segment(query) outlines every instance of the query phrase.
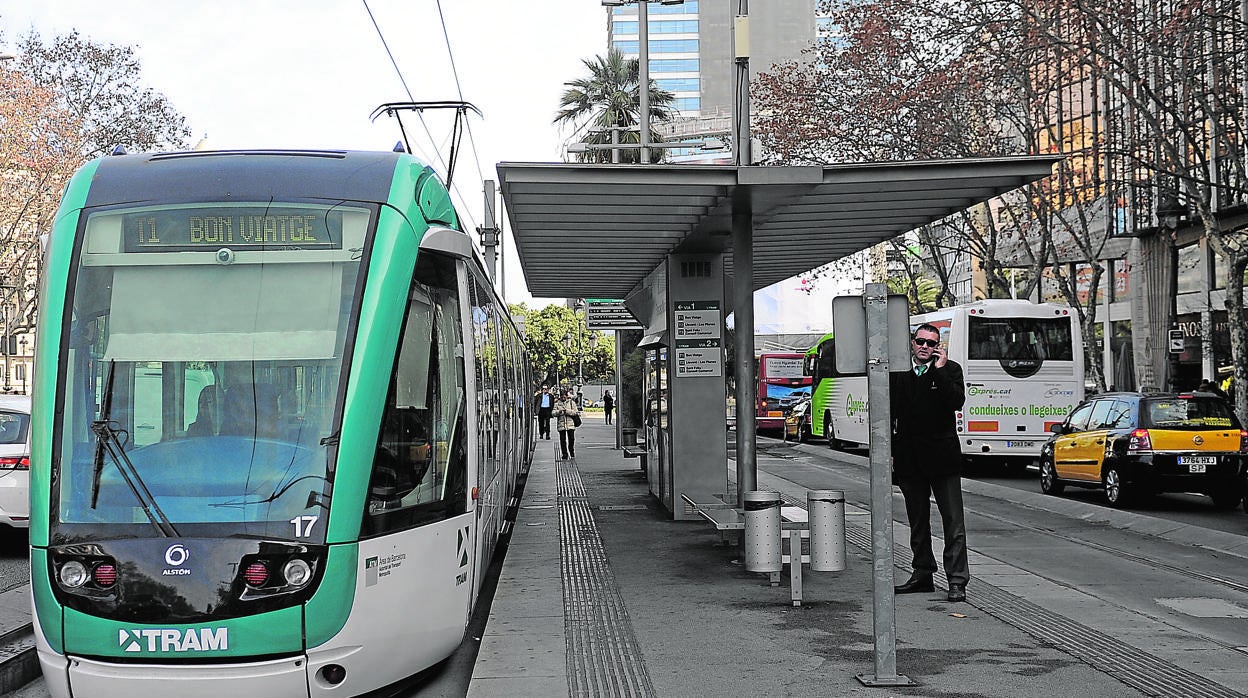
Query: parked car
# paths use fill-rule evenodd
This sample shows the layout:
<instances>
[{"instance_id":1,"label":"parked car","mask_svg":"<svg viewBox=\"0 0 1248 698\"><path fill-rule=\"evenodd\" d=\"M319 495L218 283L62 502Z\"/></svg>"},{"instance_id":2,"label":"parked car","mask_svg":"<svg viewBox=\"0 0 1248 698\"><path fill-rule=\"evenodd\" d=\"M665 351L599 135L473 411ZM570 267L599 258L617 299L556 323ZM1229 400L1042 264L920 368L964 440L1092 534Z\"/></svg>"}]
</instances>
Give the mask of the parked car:
<instances>
[{"instance_id":1,"label":"parked car","mask_svg":"<svg viewBox=\"0 0 1248 698\"><path fill-rule=\"evenodd\" d=\"M29 514L30 423L31 399L27 396L0 395L0 524L22 529L29 528Z\"/></svg>"},{"instance_id":2,"label":"parked car","mask_svg":"<svg viewBox=\"0 0 1248 698\"><path fill-rule=\"evenodd\" d=\"M1118 392L1098 395L1078 405L1063 422L1052 427L1054 434L1042 448L1040 458L1040 482L1043 493L1058 495L1068 486L1103 488L1110 505L1122 507L1139 497L1164 492L1199 492L1210 496L1218 508L1233 508L1244 498L1248 463L1248 434L1224 399L1211 393L1151 394Z\"/></svg>"},{"instance_id":3,"label":"parked car","mask_svg":"<svg viewBox=\"0 0 1248 698\"><path fill-rule=\"evenodd\" d=\"M786 441L792 438L802 444L811 438L811 398L808 396L795 403L785 418L784 437Z\"/></svg>"}]
</instances>

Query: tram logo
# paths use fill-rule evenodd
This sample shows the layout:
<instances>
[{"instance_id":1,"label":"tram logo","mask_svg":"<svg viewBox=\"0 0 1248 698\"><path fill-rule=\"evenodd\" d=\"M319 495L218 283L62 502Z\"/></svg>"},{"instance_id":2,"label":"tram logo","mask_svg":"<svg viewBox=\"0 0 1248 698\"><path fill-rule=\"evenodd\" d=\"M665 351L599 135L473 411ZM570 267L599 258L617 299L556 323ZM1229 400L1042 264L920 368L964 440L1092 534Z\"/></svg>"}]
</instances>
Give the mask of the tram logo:
<instances>
[{"instance_id":1,"label":"tram logo","mask_svg":"<svg viewBox=\"0 0 1248 698\"><path fill-rule=\"evenodd\" d=\"M456 575L456 586L460 586L467 581L467 573L466 569L469 563L470 535L470 526L464 526L458 530L456 555L458 559L460 572Z\"/></svg>"},{"instance_id":2,"label":"tram logo","mask_svg":"<svg viewBox=\"0 0 1248 698\"><path fill-rule=\"evenodd\" d=\"M162 576L183 576L193 574L189 568L180 567L189 560L189 552L185 546L181 544L175 544L166 549L164 558L166 563L172 567L162 570Z\"/></svg>"},{"instance_id":3,"label":"tram logo","mask_svg":"<svg viewBox=\"0 0 1248 698\"><path fill-rule=\"evenodd\" d=\"M123 629L119 630L119 645L126 653L141 652L188 652L219 651L228 650L228 628L205 628L181 630L175 629Z\"/></svg>"},{"instance_id":4,"label":"tram logo","mask_svg":"<svg viewBox=\"0 0 1248 698\"><path fill-rule=\"evenodd\" d=\"M189 557L189 552L182 544L176 544L169 547L165 553L165 560L167 564L175 567L183 565Z\"/></svg>"}]
</instances>

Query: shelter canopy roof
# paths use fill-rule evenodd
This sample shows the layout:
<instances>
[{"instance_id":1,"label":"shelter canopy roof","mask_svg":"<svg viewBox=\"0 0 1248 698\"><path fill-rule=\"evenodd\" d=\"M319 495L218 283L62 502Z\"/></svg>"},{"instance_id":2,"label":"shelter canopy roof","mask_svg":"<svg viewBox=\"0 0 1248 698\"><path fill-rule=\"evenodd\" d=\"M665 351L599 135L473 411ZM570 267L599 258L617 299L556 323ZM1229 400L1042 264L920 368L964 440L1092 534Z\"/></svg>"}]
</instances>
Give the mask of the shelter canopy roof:
<instances>
[{"instance_id":1,"label":"shelter canopy roof","mask_svg":"<svg viewBox=\"0 0 1248 698\"><path fill-rule=\"evenodd\" d=\"M731 252L733 200L749 204L753 220L753 285L756 290L854 253L1051 174L1057 156L1022 157L813 166L629 165L535 163L499 163L497 167L507 212L530 293L539 297L624 297L671 253ZM732 272L732 255L725 256L725 269Z\"/></svg>"}]
</instances>

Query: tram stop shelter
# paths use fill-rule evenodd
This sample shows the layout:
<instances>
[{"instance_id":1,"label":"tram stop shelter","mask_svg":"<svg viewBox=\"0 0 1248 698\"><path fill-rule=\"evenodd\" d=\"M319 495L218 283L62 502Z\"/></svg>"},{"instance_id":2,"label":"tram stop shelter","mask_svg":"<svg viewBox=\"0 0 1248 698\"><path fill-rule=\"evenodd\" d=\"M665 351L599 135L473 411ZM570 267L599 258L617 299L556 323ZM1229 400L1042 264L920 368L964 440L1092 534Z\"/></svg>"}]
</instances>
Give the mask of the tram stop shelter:
<instances>
[{"instance_id":1,"label":"tram stop shelter","mask_svg":"<svg viewBox=\"0 0 1248 698\"><path fill-rule=\"evenodd\" d=\"M698 517L681 502L683 493L727 493L725 421L725 317L735 311L735 355L753 358L753 291L836 260L1048 176L1059 157L1027 156L1004 158L803 166L661 165L501 163L497 165L504 200L528 288L536 297L619 298L645 328L647 422L645 427L649 486L676 520ZM756 485L753 361L737 361L734 371L738 409L737 432L737 501Z\"/></svg>"}]
</instances>

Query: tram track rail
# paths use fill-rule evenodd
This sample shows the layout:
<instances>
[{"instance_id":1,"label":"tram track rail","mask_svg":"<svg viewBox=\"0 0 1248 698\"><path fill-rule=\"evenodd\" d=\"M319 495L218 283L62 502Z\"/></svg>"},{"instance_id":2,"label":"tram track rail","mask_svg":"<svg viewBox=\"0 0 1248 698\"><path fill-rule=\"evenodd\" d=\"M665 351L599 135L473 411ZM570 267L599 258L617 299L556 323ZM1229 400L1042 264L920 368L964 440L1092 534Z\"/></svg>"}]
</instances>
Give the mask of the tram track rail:
<instances>
[{"instance_id":1,"label":"tram track rail","mask_svg":"<svg viewBox=\"0 0 1248 698\"><path fill-rule=\"evenodd\" d=\"M1022 596L988 583L978 582L968 592L968 603L992 616L1149 696L1181 696L1185 698L1243 698L1244 694L1191 670L1184 668L1100 630L1048 609ZM847 522L845 529L846 542L870 555L872 548L872 532L858 522ZM909 564L909 551L902 545L893 550L893 564L902 569ZM806 508L806 502L786 492L778 492L785 505ZM1082 545L1085 541L1061 535L1041 527L1023 526L1029 530L1068 539ZM1109 554L1121 554L1128 559L1149 559L1107 546L1103 546ZM846 492L848 503L867 509L867 503L852 500ZM1181 574L1190 571L1167 565L1167 571ZM944 580L937 574L936 584L944 589ZM1239 648L1217 643L1227 651ZM768 473L774 477L787 480L784 476ZM1212 577L1211 582L1228 581ZM1242 586L1230 581L1232 588ZM729 486L736 484L730 476Z\"/></svg>"}]
</instances>

